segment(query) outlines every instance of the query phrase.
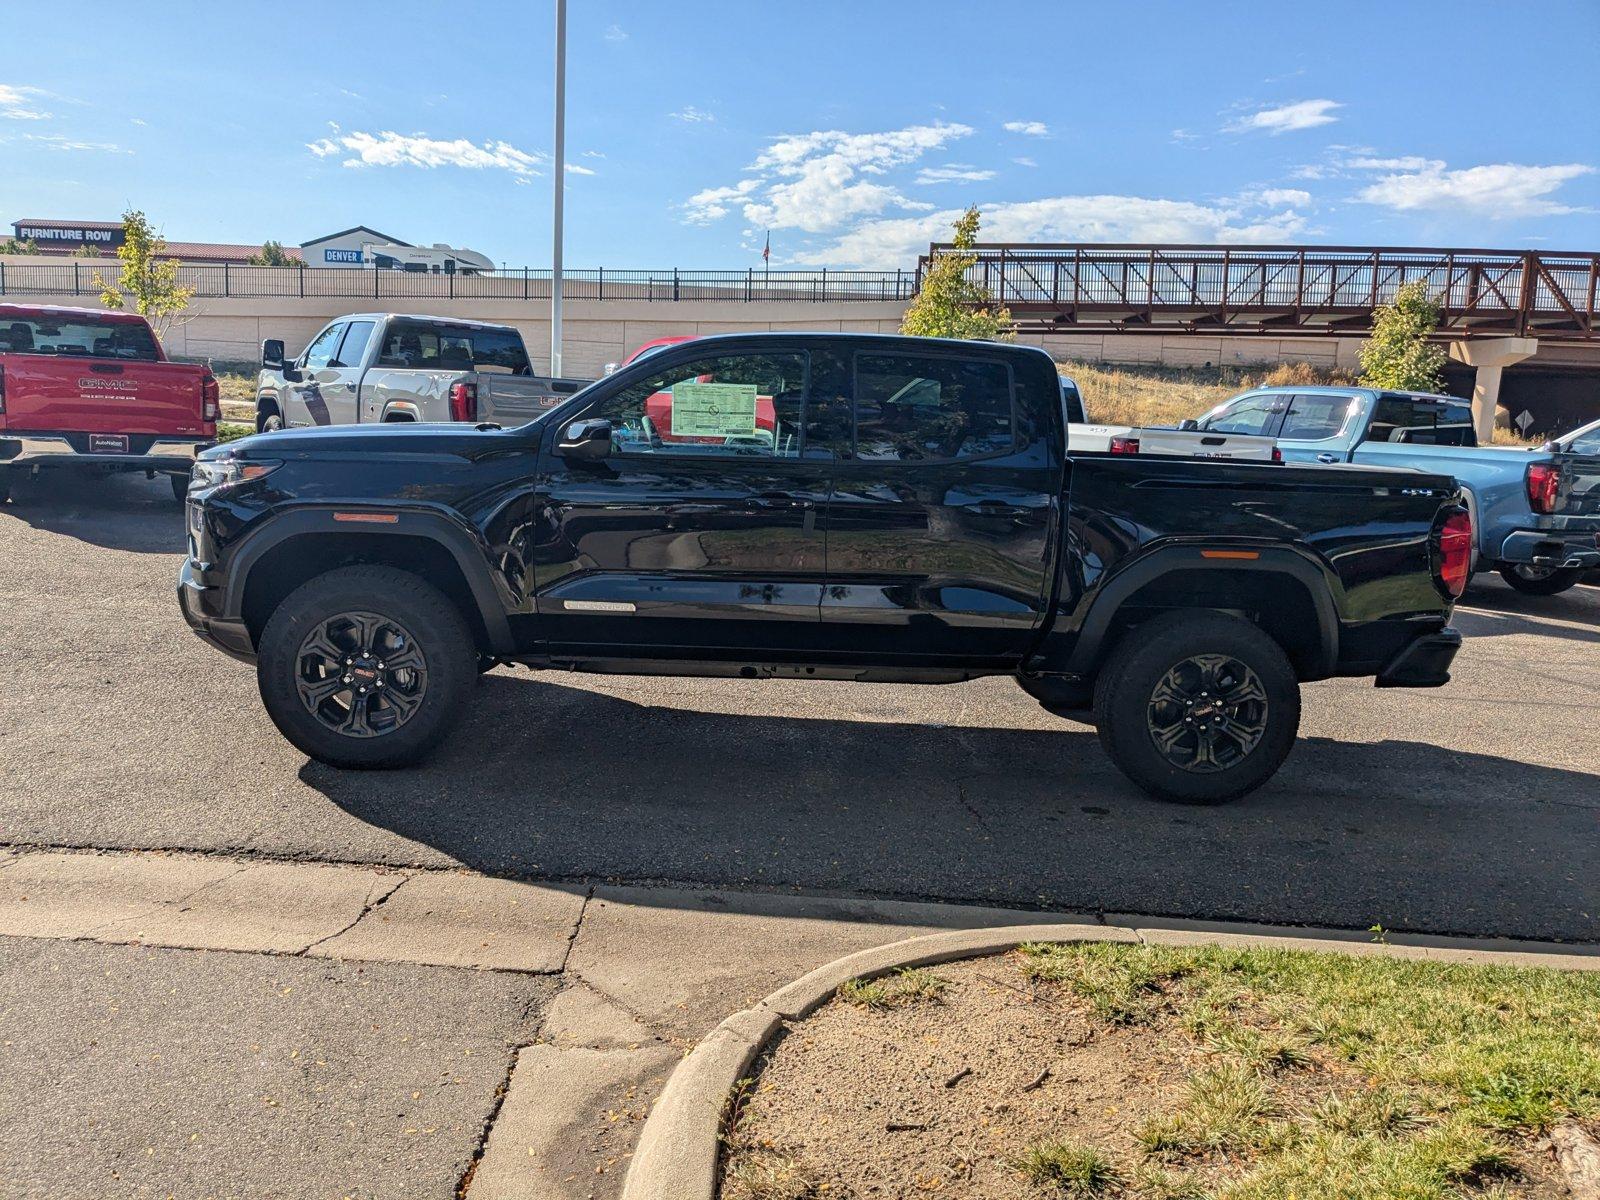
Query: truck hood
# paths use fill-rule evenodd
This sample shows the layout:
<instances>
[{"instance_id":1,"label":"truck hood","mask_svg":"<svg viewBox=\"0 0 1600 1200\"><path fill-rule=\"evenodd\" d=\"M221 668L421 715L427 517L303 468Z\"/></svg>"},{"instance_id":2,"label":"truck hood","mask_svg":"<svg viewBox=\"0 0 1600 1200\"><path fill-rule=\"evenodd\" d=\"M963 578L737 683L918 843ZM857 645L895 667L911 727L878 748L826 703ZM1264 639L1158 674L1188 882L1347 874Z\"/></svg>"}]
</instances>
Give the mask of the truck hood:
<instances>
[{"instance_id":1,"label":"truck hood","mask_svg":"<svg viewBox=\"0 0 1600 1200\"><path fill-rule=\"evenodd\" d=\"M450 456L471 459L515 449L525 449L538 438L535 428L543 421L543 417L512 429L483 429L455 422L423 423L401 422L382 424L314 427L255 434L205 451L202 458L275 459L339 458L354 456L401 455Z\"/></svg>"}]
</instances>

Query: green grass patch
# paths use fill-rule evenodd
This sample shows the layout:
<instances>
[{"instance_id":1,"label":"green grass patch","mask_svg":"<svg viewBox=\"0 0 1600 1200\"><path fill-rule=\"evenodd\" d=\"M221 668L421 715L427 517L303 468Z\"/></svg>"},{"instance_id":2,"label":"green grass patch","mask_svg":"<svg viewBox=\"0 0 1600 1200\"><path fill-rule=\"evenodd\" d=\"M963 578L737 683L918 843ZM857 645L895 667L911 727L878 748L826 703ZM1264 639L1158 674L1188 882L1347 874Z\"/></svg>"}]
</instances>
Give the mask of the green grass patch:
<instances>
[{"instance_id":1,"label":"green grass patch","mask_svg":"<svg viewBox=\"0 0 1600 1200\"><path fill-rule=\"evenodd\" d=\"M1038 1189L1057 1196L1090 1198L1106 1196L1121 1190L1124 1179L1109 1157L1094 1148L1062 1142L1047 1142L1031 1146L1015 1163L1019 1173Z\"/></svg>"},{"instance_id":2,"label":"green grass patch","mask_svg":"<svg viewBox=\"0 0 1600 1200\"><path fill-rule=\"evenodd\" d=\"M1138 1129L1139 1161L1123 1164L1129 1195L1206 1195L1222 1200L1269 1200L1329 1196L1361 1200L1396 1197L1418 1200L1498 1193L1515 1170L1518 1142L1561 1120L1600 1117L1600 974L1442 964L1411 960L1285 951L1088 944L1023 946L1022 967L1032 979L1056 981L1105 1021L1146 1026L1139 1036L1187 1039L1200 1057L1178 1106Z\"/></svg>"},{"instance_id":3,"label":"green grass patch","mask_svg":"<svg viewBox=\"0 0 1600 1200\"><path fill-rule=\"evenodd\" d=\"M876 1010L905 1006L916 1002L937 1000L949 987L948 981L925 969L917 968L902 968L884 976L870 979L851 979L839 987L837 996L845 1002L860 1007Z\"/></svg>"},{"instance_id":4,"label":"green grass patch","mask_svg":"<svg viewBox=\"0 0 1600 1200\"><path fill-rule=\"evenodd\" d=\"M240 422L221 421L217 425L217 442L224 443L234 441L247 436L253 435L256 431L254 425Z\"/></svg>"}]
</instances>

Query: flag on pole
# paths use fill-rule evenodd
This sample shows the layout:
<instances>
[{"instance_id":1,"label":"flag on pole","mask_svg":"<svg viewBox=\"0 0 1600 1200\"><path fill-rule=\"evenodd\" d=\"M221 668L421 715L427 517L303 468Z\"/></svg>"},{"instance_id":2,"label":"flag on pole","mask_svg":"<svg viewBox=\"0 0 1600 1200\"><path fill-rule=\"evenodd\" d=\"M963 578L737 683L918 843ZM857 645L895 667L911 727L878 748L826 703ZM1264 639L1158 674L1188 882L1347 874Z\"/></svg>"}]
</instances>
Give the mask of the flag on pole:
<instances>
[{"instance_id":1,"label":"flag on pole","mask_svg":"<svg viewBox=\"0 0 1600 1200\"><path fill-rule=\"evenodd\" d=\"M766 237L762 257L765 264L770 265L770 230L767 230Z\"/></svg>"}]
</instances>

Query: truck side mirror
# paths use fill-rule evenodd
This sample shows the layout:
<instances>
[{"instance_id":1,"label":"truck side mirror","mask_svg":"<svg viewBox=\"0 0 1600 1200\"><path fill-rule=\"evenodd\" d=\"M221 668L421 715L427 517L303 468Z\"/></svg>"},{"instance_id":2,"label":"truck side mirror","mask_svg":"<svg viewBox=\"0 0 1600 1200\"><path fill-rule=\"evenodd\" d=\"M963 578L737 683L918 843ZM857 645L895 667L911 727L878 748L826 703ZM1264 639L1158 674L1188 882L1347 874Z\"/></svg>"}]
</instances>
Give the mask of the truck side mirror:
<instances>
[{"instance_id":1,"label":"truck side mirror","mask_svg":"<svg viewBox=\"0 0 1600 1200\"><path fill-rule=\"evenodd\" d=\"M564 457L580 461L599 461L609 456L612 448L612 431L610 421L603 419L589 419L571 423L566 427L556 448L557 452Z\"/></svg>"},{"instance_id":2,"label":"truck side mirror","mask_svg":"<svg viewBox=\"0 0 1600 1200\"><path fill-rule=\"evenodd\" d=\"M1178 429L1184 431L1194 431L1200 428L1199 422L1195 419L1189 418L1185 418L1179 422Z\"/></svg>"},{"instance_id":3,"label":"truck side mirror","mask_svg":"<svg viewBox=\"0 0 1600 1200\"><path fill-rule=\"evenodd\" d=\"M262 342L261 353L261 366L267 370L281 370L284 365L285 345L282 339L267 339Z\"/></svg>"}]
</instances>

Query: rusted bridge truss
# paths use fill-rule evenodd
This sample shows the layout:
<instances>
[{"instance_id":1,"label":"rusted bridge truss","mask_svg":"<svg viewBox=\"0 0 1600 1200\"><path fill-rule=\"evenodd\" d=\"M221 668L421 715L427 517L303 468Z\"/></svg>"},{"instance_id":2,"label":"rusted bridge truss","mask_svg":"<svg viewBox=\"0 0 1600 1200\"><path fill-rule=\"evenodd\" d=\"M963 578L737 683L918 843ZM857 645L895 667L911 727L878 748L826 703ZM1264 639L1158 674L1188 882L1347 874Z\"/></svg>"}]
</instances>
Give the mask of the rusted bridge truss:
<instances>
[{"instance_id":1,"label":"rusted bridge truss","mask_svg":"<svg viewBox=\"0 0 1600 1200\"><path fill-rule=\"evenodd\" d=\"M1566 341L1596 338L1595 310L1600 254L1455 249L1034 243L979 245L968 278L982 282L1028 331L1183 332L1240 335L1362 334L1370 329L1374 308L1392 300L1400 286L1420 279L1441 310L1440 336L1451 338L1516 335ZM930 259L924 255L918 265L918 282ZM928 255L953 249L935 242Z\"/></svg>"}]
</instances>

